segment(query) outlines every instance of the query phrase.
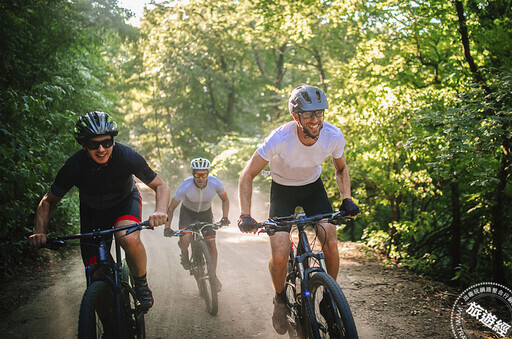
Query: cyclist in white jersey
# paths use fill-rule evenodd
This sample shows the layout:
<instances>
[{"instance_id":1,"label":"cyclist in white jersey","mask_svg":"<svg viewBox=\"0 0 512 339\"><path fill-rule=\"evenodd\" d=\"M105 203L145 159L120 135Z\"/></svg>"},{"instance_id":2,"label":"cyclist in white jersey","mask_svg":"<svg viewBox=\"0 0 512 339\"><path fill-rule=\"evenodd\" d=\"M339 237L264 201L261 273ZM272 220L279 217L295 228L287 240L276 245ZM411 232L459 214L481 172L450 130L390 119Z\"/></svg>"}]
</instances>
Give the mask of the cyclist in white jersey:
<instances>
[{"instance_id":1,"label":"cyclist in white jersey","mask_svg":"<svg viewBox=\"0 0 512 339\"><path fill-rule=\"evenodd\" d=\"M229 200L223 184L216 176L209 175L210 167L210 160L203 158L196 158L191 161L192 176L185 179L174 194L168 209L168 218L164 230L164 236L172 236L174 232L170 228L175 209L181 204L179 224L180 229L186 228L187 226L196 221L211 223L213 222L213 215L211 207L212 201L216 194L219 196L222 202L222 217L221 222L224 227L230 224L228 217L229 209ZM216 235L216 231L210 227L203 232L211 257L216 272L218 254L215 241ZM181 263L185 269L189 270L190 266L188 248L193 236L189 233L179 238L178 244L181 250ZM217 277L217 284L219 292L222 286Z\"/></svg>"},{"instance_id":2,"label":"cyclist in white jersey","mask_svg":"<svg viewBox=\"0 0 512 339\"><path fill-rule=\"evenodd\" d=\"M256 232L255 227L256 222L250 215L251 211L252 181L269 163L272 179L269 217L294 215L296 206L302 206L307 216L333 212L320 176L322 163L331 155L336 171L336 181L343 200L340 209L350 216L356 216L360 210L351 198L350 180L344 154L345 140L341 131L333 125L323 121L324 110L328 108L327 98L321 89L313 86L306 85L295 88L291 93L288 104L290 113L294 120L279 127L272 132L254 154L239 178L239 200L241 213L238 225L242 232ZM278 232L270 237L271 249L271 257L269 265L273 286L276 293L274 300L274 312L272 317L274 329L280 334L285 334L288 328L286 300L284 289L289 251L291 245L288 233ZM336 227L324 220L315 227L324 254L328 273L336 280L339 267Z\"/></svg>"}]
</instances>

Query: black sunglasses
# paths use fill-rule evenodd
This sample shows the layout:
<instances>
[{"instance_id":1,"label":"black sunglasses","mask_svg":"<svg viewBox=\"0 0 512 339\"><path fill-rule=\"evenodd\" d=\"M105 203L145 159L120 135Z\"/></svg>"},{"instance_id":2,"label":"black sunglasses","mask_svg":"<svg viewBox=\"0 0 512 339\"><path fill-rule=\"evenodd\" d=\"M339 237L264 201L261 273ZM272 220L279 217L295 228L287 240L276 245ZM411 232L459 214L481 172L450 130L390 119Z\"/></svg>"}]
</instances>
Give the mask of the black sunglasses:
<instances>
[{"instance_id":1,"label":"black sunglasses","mask_svg":"<svg viewBox=\"0 0 512 339\"><path fill-rule=\"evenodd\" d=\"M112 147L114 142L113 138L109 138L111 139L107 139L100 141L96 141L90 140L86 141L85 145L88 150L94 150L98 149L100 145L104 147L102 148L108 148Z\"/></svg>"},{"instance_id":2,"label":"black sunglasses","mask_svg":"<svg viewBox=\"0 0 512 339\"><path fill-rule=\"evenodd\" d=\"M317 110L313 111L308 111L298 112L303 118L307 119L311 119L313 116L314 115L318 118L322 118L324 115L324 110Z\"/></svg>"}]
</instances>

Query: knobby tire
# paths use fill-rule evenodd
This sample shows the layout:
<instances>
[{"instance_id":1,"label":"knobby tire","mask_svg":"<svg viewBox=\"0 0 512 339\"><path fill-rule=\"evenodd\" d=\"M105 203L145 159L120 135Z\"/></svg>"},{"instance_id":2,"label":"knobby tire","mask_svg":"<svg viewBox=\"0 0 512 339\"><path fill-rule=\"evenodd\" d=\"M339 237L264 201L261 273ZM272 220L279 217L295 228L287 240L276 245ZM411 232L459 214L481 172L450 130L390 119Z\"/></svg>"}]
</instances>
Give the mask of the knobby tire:
<instances>
[{"instance_id":1,"label":"knobby tire","mask_svg":"<svg viewBox=\"0 0 512 339\"><path fill-rule=\"evenodd\" d=\"M203 259L204 264L203 269L200 271L203 272L202 276L199 278L203 295L207 308L208 312L212 315L216 315L218 311L218 298L216 282L216 275L208 248L207 249L206 241L202 240L198 243L200 243L199 252Z\"/></svg>"},{"instance_id":2,"label":"knobby tire","mask_svg":"<svg viewBox=\"0 0 512 339\"><path fill-rule=\"evenodd\" d=\"M319 338L340 338L357 339L358 337L354 320L347 301L340 287L333 278L324 272L318 272L313 275L309 281L308 291L311 293L311 298L306 308L307 314L311 321L316 321L318 325L318 330ZM320 304L323 299L327 299L323 302L329 307L323 309L323 314L320 308ZM312 337L317 337L316 333L311 333Z\"/></svg>"},{"instance_id":3,"label":"knobby tire","mask_svg":"<svg viewBox=\"0 0 512 339\"><path fill-rule=\"evenodd\" d=\"M91 339L102 338L104 334L107 336L112 336L112 333L108 334L108 328L110 328L110 332L114 327L115 320L114 309L114 297L111 289L107 283L103 281L95 281L87 288L83 296L80 308L78 327L78 338L83 339ZM104 322L110 324L110 326L104 326ZM100 312L98 316L97 310Z\"/></svg>"}]
</instances>

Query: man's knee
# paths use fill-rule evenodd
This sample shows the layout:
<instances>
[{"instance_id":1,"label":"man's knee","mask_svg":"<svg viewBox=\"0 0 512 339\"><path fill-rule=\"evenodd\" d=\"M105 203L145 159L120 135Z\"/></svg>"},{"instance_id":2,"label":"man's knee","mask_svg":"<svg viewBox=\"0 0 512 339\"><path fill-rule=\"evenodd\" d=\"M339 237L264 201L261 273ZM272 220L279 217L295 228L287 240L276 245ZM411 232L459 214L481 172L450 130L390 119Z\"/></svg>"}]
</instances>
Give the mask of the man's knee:
<instances>
[{"instance_id":1,"label":"man's knee","mask_svg":"<svg viewBox=\"0 0 512 339\"><path fill-rule=\"evenodd\" d=\"M332 250L338 250L338 240L336 234L329 234L324 241L323 247L323 251L325 251L325 249Z\"/></svg>"},{"instance_id":2,"label":"man's knee","mask_svg":"<svg viewBox=\"0 0 512 339\"><path fill-rule=\"evenodd\" d=\"M270 265L272 265L276 267L281 267L287 265L288 260L289 256L288 253L285 254L281 252L277 252L272 254L271 261Z\"/></svg>"},{"instance_id":3,"label":"man's knee","mask_svg":"<svg viewBox=\"0 0 512 339\"><path fill-rule=\"evenodd\" d=\"M121 245L125 251L129 251L143 245L141 240L140 237L136 236L136 234L132 234L132 235L125 236L119 239Z\"/></svg>"}]
</instances>

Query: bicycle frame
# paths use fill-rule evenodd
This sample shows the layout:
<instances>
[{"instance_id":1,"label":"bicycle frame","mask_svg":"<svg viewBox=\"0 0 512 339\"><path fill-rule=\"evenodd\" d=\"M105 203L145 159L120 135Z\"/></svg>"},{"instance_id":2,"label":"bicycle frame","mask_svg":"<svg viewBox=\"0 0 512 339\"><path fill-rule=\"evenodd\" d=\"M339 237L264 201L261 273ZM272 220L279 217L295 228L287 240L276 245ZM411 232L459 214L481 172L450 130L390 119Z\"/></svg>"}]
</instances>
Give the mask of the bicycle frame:
<instances>
[{"instance_id":1,"label":"bicycle frame","mask_svg":"<svg viewBox=\"0 0 512 339\"><path fill-rule=\"evenodd\" d=\"M190 274L193 275L197 283L201 297L204 298L208 312L213 315L216 315L218 311L217 286L216 280L211 279L216 277L215 269L212 263L206 240L203 236L203 229L206 227L211 227L214 229L219 229L222 225L218 223L194 222L187 227L174 232L174 236L181 236L187 233L191 233L192 237L190 245L191 249L190 262Z\"/></svg>"},{"instance_id":2,"label":"bicycle frame","mask_svg":"<svg viewBox=\"0 0 512 339\"><path fill-rule=\"evenodd\" d=\"M335 214L331 213L314 216L309 218L304 216L295 219L292 217L282 217L270 218L269 222L259 223L260 227L271 226L265 232L271 235L278 231L284 231L291 232L291 225L293 224L297 227L299 240L296 249L292 246L290 250L290 259L293 258L292 267L288 269L287 278L298 276L301 287L299 301L301 305L294 304L289 306L297 309L300 314L304 314L305 303L312 303L311 293L309 290L309 281L313 274L319 272L323 272L327 273L327 269L325 263L323 252L314 253L311 248L305 229L309 225L314 225L317 227L321 220L338 216L339 212ZM319 337L319 327L315 317L311 323L311 329L315 337ZM312 258L318 262L320 266L310 266L309 258Z\"/></svg>"},{"instance_id":3,"label":"bicycle frame","mask_svg":"<svg viewBox=\"0 0 512 339\"><path fill-rule=\"evenodd\" d=\"M89 266L85 267L86 278L88 287L94 282L100 280L106 282L113 292L114 296L114 304L116 317L115 321L117 330L120 338L126 337L125 330L123 323L123 316L120 274L122 265L122 253L120 244L116 237L114 237L115 251L115 259L111 256L108 244L113 240L109 239L101 240L99 245L87 243L83 245L93 246L97 246L99 253L97 262ZM47 248L56 249L65 245L67 240L72 240L86 238L97 238L109 234L125 230L127 231L125 236L143 228L150 228L148 221L105 230L96 230L92 232L48 239ZM102 270L100 277L94 277L94 272Z\"/></svg>"},{"instance_id":4,"label":"bicycle frame","mask_svg":"<svg viewBox=\"0 0 512 339\"><path fill-rule=\"evenodd\" d=\"M311 249L307 235L305 231L306 226L299 224L296 226L298 230L299 241L297 245L296 253L294 253L293 245L291 249L291 254L293 255L295 268L299 273L299 277L301 284L301 298L304 298L306 302L311 301L311 294L308 288L309 284L309 280L312 275L317 272L327 272L324 257L322 252L314 253ZM320 266L310 266L309 259L314 258L319 262ZM315 334L318 330L318 325L315 318L315 322L312 323L312 329ZM303 306L304 302L300 305Z\"/></svg>"},{"instance_id":5,"label":"bicycle frame","mask_svg":"<svg viewBox=\"0 0 512 339\"><path fill-rule=\"evenodd\" d=\"M105 281L111 288L114 293L114 303L116 318L116 326L121 339L122 338L126 337L125 330L123 325L121 291L120 272L122 264L121 249L122 248L116 238L114 241L115 245L116 259L114 260L107 248L107 243L112 240L101 240L99 247L99 255L97 263L94 264L85 268L87 281L87 287L93 282L99 280ZM111 269L110 271L104 272L109 274L102 274L102 276L95 279L93 276L95 272L103 268Z\"/></svg>"}]
</instances>

